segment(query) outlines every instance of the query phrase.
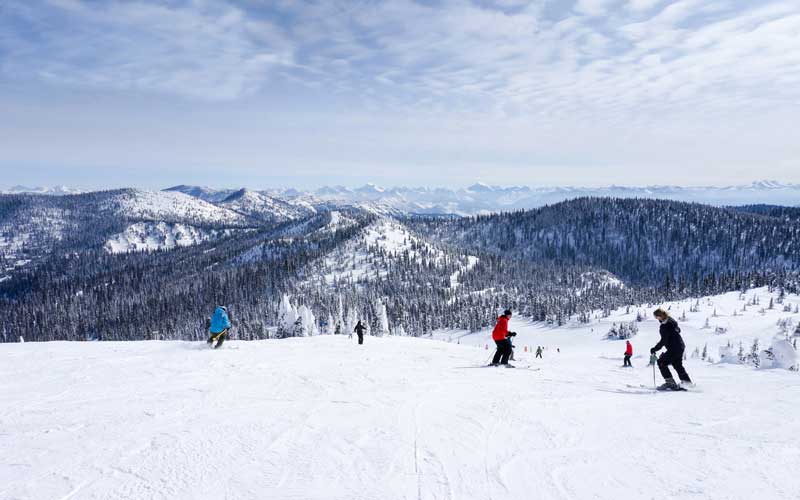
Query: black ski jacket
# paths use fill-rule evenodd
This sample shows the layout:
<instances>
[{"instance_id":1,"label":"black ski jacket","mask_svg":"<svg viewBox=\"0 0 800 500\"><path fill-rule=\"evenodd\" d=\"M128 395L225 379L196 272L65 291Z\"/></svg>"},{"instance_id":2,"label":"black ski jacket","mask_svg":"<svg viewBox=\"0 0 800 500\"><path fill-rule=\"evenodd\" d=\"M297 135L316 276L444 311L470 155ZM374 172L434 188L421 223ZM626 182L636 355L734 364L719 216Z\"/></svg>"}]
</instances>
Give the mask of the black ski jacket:
<instances>
[{"instance_id":1,"label":"black ski jacket","mask_svg":"<svg viewBox=\"0 0 800 500\"><path fill-rule=\"evenodd\" d=\"M653 349L657 351L664 347L670 352L681 352L685 350L685 344L680 334L681 330L676 321L670 317L667 321L661 324L659 330L661 339Z\"/></svg>"},{"instance_id":2,"label":"black ski jacket","mask_svg":"<svg viewBox=\"0 0 800 500\"><path fill-rule=\"evenodd\" d=\"M354 329L354 333L355 332L359 335L363 335L364 331L366 331L367 328L361 324L359 322Z\"/></svg>"}]
</instances>

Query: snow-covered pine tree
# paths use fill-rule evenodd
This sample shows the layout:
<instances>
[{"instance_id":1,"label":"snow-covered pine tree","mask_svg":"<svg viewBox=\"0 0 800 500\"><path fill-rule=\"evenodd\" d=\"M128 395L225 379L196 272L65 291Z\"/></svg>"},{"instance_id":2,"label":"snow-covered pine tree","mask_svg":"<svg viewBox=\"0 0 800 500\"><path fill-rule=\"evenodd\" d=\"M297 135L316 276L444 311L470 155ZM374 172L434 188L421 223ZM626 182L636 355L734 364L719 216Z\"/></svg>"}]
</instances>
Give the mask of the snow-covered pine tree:
<instances>
[{"instance_id":1,"label":"snow-covered pine tree","mask_svg":"<svg viewBox=\"0 0 800 500\"><path fill-rule=\"evenodd\" d=\"M760 367L759 348L759 343L757 337L751 347L751 351L750 356L752 362L755 367Z\"/></svg>"},{"instance_id":2,"label":"snow-covered pine tree","mask_svg":"<svg viewBox=\"0 0 800 500\"><path fill-rule=\"evenodd\" d=\"M306 336L304 332L304 327L303 320L302 316L297 316L292 328L289 336L294 337L302 337Z\"/></svg>"},{"instance_id":3,"label":"snow-covered pine tree","mask_svg":"<svg viewBox=\"0 0 800 500\"><path fill-rule=\"evenodd\" d=\"M708 354L707 353L707 344L705 344L703 349L702 351L701 358L702 360L706 360Z\"/></svg>"},{"instance_id":4,"label":"snow-covered pine tree","mask_svg":"<svg viewBox=\"0 0 800 500\"><path fill-rule=\"evenodd\" d=\"M295 332L295 325L298 318L296 309L293 307L287 294L284 294L278 308L278 327L276 333L276 338L285 338L294 336Z\"/></svg>"},{"instance_id":5,"label":"snow-covered pine tree","mask_svg":"<svg viewBox=\"0 0 800 500\"><path fill-rule=\"evenodd\" d=\"M377 300L375 304L376 315L377 317L375 324L376 326L376 334L381 335L386 334L390 332L389 327L389 323L386 305L381 302L382 301Z\"/></svg>"}]
</instances>

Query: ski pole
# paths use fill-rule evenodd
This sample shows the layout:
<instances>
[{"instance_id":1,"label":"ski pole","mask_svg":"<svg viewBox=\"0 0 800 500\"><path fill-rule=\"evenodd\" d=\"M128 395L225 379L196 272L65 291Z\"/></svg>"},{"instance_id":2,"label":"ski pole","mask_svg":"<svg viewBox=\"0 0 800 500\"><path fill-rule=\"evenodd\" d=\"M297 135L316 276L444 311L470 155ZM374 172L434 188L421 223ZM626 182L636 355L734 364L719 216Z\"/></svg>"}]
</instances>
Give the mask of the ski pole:
<instances>
[{"instance_id":1,"label":"ski pole","mask_svg":"<svg viewBox=\"0 0 800 500\"><path fill-rule=\"evenodd\" d=\"M652 366L653 366L653 374L654 388L657 388L656 383L655 362Z\"/></svg>"}]
</instances>

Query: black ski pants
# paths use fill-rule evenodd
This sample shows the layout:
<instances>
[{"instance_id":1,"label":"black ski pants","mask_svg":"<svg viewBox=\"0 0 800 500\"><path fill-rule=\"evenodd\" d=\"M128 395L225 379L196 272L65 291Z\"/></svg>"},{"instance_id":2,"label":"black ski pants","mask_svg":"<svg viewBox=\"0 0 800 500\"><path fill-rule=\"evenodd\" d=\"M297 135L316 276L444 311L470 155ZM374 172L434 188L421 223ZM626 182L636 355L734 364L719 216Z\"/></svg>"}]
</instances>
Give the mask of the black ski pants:
<instances>
[{"instance_id":1,"label":"black ski pants","mask_svg":"<svg viewBox=\"0 0 800 500\"><path fill-rule=\"evenodd\" d=\"M504 339L495 341L496 343L497 349L492 361L493 364L508 364L508 360L512 353L512 345L510 339Z\"/></svg>"},{"instance_id":2,"label":"black ski pants","mask_svg":"<svg viewBox=\"0 0 800 500\"><path fill-rule=\"evenodd\" d=\"M669 350L660 355L657 363L660 371L665 380L669 378L673 378L668 365L672 365L679 377L681 381L687 382L691 382L691 380L683 365L683 350L677 351L669 351Z\"/></svg>"},{"instance_id":3,"label":"black ski pants","mask_svg":"<svg viewBox=\"0 0 800 500\"><path fill-rule=\"evenodd\" d=\"M358 343L359 345L363 344L363 341L364 337L363 333L357 333L358 339Z\"/></svg>"},{"instance_id":4,"label":"black ski pants","mask_svg":"<svg viewBox=\"0 0 800 500\"><path fill-rule=\"evenodd\" d=\"M630 363L631 355L625 354L624 357L624 365L622 366L632 366L631 361Z\"/></svg>"},{"instance_id":5,"label":"black ski pants","mask_svg":"<svg viewBox=\"0 0 800 500\"><path fill-rule=\"evenodd\" d=\"M210 346L216 339L216 343L213 348L219 348L223 343L225 338L228 333L228 329L216 334L212 333L207 342Z\"/></svg>"}]
</instances>

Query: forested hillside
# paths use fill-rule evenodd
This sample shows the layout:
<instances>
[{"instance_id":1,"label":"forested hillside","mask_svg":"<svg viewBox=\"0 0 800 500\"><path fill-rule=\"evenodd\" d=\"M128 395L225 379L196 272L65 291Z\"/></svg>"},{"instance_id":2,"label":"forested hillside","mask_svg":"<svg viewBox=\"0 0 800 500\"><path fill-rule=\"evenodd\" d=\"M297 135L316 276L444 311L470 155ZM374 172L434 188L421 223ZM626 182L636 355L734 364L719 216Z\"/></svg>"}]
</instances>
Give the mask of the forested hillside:
<instances>
[{"instance_id":1,"label":"forested hillside","mask_svg":"<svg viewBox=\"0 0 800 500\"><path fill-rule=\"evenodd\" d=\"M23 196L1 197L5 238L15 242L23 232L16 228L34 228L22 248L38 258L6 267L6 276L0 283L1 332L3 341L27 340L140 339L197 339L205 336L205 319L217 303L227 305L235 318L234 339L347 332L361 318L375 334L423 335L437 328L479 329L493 323L497 309L508 307L534 319L559 324L570 319L588 321L591 315L622 306L769 284L796 291L800 233L797 222L782 218L699 205L664 201L584 198L531 211L468 218L446 217L389 218L358 207L319 207L287 217L255 217L199 200L175 206L170 200L190 197L171 192L163 203L141 202L152 194L107 192L49 201ZM108 238L132 224L171 224L180 222L215 231L213 238L191 240L190 244L167 246L151 237L132 246L109 248ZM276 206L263 197L252 197L247 209Z\"/></svg>"},{"instance_id":2,"label":"forested hillside","mask_svg":"<svg viewBox=\"0 0 800 500\"><path fill-rule=\"evenodd\" d=\"M415 218L408 222L416 229L455 246L481 249L497 254L538 262L596 266L610 271L628 283L661 287L669 290L700 289L706 279L724 280L724 286L738 288L743 284L741 275L749 273L778 274L795 271L800 267L800 223L788 217L752 213L697 204L647 199L581 198L533 210L457 219Z\"/></svg>"}]
</instances>

